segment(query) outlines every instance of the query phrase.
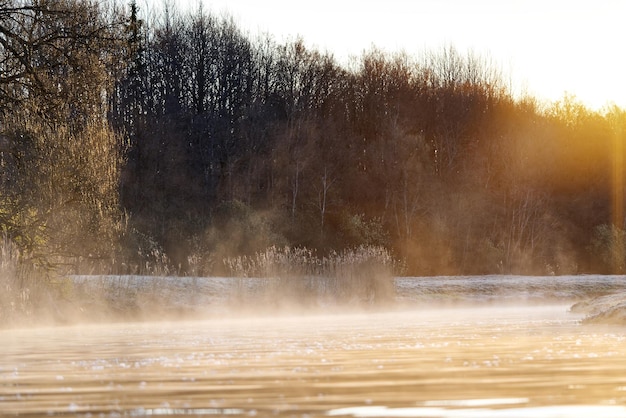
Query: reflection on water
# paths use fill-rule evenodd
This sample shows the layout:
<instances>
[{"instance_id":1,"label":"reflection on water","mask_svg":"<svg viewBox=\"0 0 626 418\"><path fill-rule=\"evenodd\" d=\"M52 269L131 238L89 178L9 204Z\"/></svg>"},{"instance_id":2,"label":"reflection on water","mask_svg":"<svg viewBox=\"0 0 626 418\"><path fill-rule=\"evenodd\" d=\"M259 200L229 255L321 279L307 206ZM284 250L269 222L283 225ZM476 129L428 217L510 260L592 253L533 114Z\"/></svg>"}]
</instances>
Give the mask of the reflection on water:
<instances>
[{"instance_id":1,"label":"reflection on water","mask_svg":"<svg viewBox=\"0 0 626 418\"><path fill-rule=\"evenodd\" d=\"M579 325L577 316L567 312L567 306L457 308L409 312L248 320L134 324L0 331L0 411L5 414L109 416L184 415L209 416L364 416L485 417L626 416L626 334L624 328L602 328Z\"/></svg>"}]
</instances>

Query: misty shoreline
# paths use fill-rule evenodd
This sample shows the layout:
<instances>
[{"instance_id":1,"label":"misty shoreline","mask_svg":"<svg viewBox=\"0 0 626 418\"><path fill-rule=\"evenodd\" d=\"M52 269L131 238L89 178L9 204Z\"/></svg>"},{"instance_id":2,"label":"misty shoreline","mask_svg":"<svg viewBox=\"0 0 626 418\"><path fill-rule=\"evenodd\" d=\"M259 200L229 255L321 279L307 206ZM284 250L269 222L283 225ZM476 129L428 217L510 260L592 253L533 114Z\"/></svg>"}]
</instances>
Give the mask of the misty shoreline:
<instances>
[{"instance_id":1,"label":"misty shoreline","mask_svg":"<svg viewBox=\"0 0 626 418\"><path fill-rule=\"evenodd\" d=\"M227 317L242 317L260 315L322 313L336 313L348 311L371 311L510 304L537 305L559 303L572 305L572 312L584 313L589 317L583 322L601 322L626 323L626 315L618 314L626 309L626 276L592 275L564 276L530 276L508 275L464 276L393 277L394 298L381 306L341 301L328 296L323 278L312 276L296 279L302 281L309 294L299 299L294 295L281 294L275 290L276 282L271 278L190 277L122 275L78 275L66 277L66 286L71 288L56 315L67 315L68 309L83 322L132 319L144 320Z\"/></svg>"}]
</instances>

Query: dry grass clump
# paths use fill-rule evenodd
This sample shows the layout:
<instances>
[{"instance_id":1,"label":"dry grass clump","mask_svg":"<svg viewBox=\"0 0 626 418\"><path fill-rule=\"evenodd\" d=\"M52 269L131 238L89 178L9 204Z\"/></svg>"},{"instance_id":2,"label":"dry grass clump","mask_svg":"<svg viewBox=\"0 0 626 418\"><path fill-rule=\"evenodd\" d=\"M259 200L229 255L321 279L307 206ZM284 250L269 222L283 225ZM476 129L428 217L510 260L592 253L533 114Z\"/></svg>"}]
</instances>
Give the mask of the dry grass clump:
<instances>
[{"instance_id":1,"label":"dry grass clump","mask_svg":"<svg viewBox=\"0 0 626 418\"><path fill-rule=\"evenodd\" d=\"M22 283L19 273L19 261L20 255L18 249L6 239L0 245L0 323L6 325L15 321L17 318L28 314L30 302L30 289Z\"/></svg>"},{"instance_id":2,"label":"dry grass clump","mask_svg":"<svg viewBox=\"0 0 626 418\"><path fill-rule=\"evenodd\" d=\"M339 300L348 301L366 302L370 305L392 301L395 296L394 281L393 283L394 269L397 265L388 250L382 247L362 246L355 249L346 250L340 253L334 253L323 259L323 264L327 266L328 274L331 279L333 292Z\"/></svg>"},{"instance_id":3,"label":"dry grass clump","mask_svg":"<svg viewBox=\"0 0 626 418\"><path fill-rule=\"evenodd\" d=\"M47 278L45 269L39 268L26 257L22 253L14 243L5 237L0 242L0 328L32 323L40 318L45 318L49 320L57 313L54 299L58 291Z\"/></svg>"},{"instance_id":4,"label":"dry grass clump","mask_svg":"<svg viewBox=\"0 0 626 418\"><path fill-rule=\"evenodd\" d=\"M398 265L386 248L373 246L363 246L338 252L331 252L328 256L318 257L311 249L286 247L280 248L273 246L252 256L241 256L228 258L223 261L233 277L254 278L262 283L256 289L261 289L260 296L270 303L279 304L283 302L311 304L311 302L326 303L331 302L342 304L374 305L392 301L395 295L393 280L394 268Z\"/></svg>"},{"instance_id":5,"label":"dry grass clump","mask_svg":"<svg viewBox=\"0 0 626 418\"><path fill-rule=\"evenodd\" d=\"M90 306L88 311L83 310L83 303L97 299L94 294L81 294L79 290L75 288L70 279L61 275L47 264L38 264L39 259L19 249L17 245L5 236L0 242L0 328L8 328L24 326L37 326L72 323L94 318L86 318L92 313L96 316L106 311L97 306Z\"/></svg>"}]
</instances>

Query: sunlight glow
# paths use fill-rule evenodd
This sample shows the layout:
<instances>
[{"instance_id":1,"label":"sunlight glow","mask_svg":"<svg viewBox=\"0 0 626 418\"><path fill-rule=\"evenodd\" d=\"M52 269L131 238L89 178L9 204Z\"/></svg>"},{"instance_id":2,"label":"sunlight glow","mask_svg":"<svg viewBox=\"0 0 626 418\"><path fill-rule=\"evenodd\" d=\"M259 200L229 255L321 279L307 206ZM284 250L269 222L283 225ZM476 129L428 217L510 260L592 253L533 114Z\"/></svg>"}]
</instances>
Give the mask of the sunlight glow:
<instances>
[{"instance_id":1,"label":"sunlight glow","mask_svg":"<svg viewBox=\"0 0 626 418\"><path fill-rule=\"evenodd\" d=\"M621 0L550 0L513 0L507 1L485 0L387 0L383 1L321 0L314 2L296 2L285 0L178 0L184 8L194 8L202 1L205 8L218 13L226 12L232 15L241 27L252 35L268 33L280 41L302 37L306 45L330 52L341 62L346 63L374 45L389 52L401 50L413 55L450 44L461 50L468 50L487 55L502 66L503 72L511 77L510 84L516 94L529 94L541 100L557 100L567 92L575 96L589 107L597 110L610 102L626 108L626 78L622 77L623 65L621 54L623 37L623 19L626 14L626 2ZM143 0L157 4L160 0Z\"/></svg>"},{"instance_id":2,"label":"sunlight glow","mask_svg":"<svg viewBox=\"0 0 626 418\"><path fill-rule=\"evenodd\" d=\"M624 208L624 142L623 144L624 133L620 131L620 123L619 119L614 121L613 132L613 146L612 195L612 221L614 226L622 229L625 227ZM619 272L623 270L623 264L624 244L623 239L618 239L618 237L613 237L612 261L614 272Z\"/></svg>"},{"instance_id":3,"label":"sunlight glow","mask_svg":"<svg viewBox=\"0 0 626 418\"><path fill-rule=\"evenodd\" d=\"M623 179L624 161L623 155L624 147L620 137L614 134L613 149L613 171L612 210L613 224L621 228L624 228L624 209L623 205L624 195L624 183Z\"/></svg>"}]
</instances>

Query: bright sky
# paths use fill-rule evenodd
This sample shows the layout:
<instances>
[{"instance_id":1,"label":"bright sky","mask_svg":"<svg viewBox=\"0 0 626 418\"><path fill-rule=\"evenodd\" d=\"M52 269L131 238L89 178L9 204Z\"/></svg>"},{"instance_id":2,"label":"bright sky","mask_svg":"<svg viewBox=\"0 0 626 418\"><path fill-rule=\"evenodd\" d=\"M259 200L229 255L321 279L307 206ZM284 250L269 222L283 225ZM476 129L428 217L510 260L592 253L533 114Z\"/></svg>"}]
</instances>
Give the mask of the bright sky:
<instances>
[{"instance_id":1,"label":"bright sky","mask_svg":"<svg viewBox=\"0 0 626 418\"><path fill-rule=\"evenodd\" d=\"M590 107L597 109L608 103L614 103L626 109L626 59L625 53L626 29L626 0L319 0L178 0L180 6L196 7L198 1L203 1L205 9L216 13L227 12L234 17L241 28L253 35L263 32L271 33L278 42L300 35L308 46L331 52L341 62L347 62L350 57L357 56L373 45L390 52L402 50L415 57L425 51L440 49L443 45L452 45L462 52L470 49L499 63L504 73L510 75L515 93L525 92L543 100L559 100L566 92L574 95Z\"/></svg>"}]
</instances>

